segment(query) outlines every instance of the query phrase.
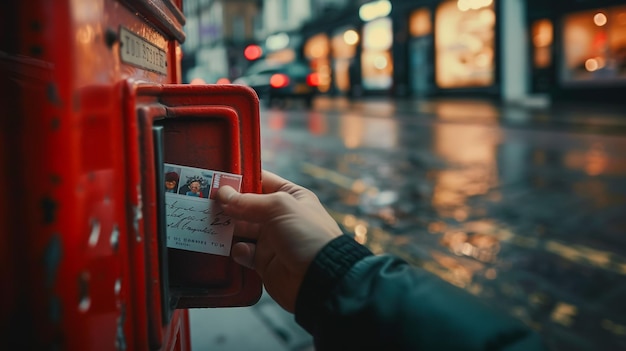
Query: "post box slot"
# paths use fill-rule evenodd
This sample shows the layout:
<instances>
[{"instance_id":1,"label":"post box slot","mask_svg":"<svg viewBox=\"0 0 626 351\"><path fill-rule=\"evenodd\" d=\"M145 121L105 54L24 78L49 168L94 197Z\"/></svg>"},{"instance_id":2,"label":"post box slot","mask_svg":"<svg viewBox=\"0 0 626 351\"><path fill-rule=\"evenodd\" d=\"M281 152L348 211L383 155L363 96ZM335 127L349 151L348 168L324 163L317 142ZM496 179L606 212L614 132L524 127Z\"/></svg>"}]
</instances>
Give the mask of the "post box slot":
<instances>
[{"instance_id":1,"label":"post box slot","mask_svg":"<svg viewBox=\"0 0 626 351\"><path fill-rule=\"evenodd\" d=\"M260 192L260 148L258 118L258 98L249 88L234 86L128 85L130 111L132 107L137 113L137 131L139 135L142 164L141 174L143 213L142 223L146 236L155 239L146 248L146 260L151 276L147 279L149 302L154 309L158 305L162 313L152 313L150 318L165 323L169 322L172 310L178 308L244 306L255 303L261 295L262 287L260 279L256 273L235 263L231 257L197 252L167 247L167 230L164 182L164 164L169 164L239 174L243 176L241 192ZM234 236L233 241L241 240Z\"/></svg>"},{"instance_id":2,"label":"post box slot","mask_svg":"<svg viewBox=\"0 0 626 351\"><path fill-rule=\"evenodd\" d=\"M165 197L165 191L163 185L165 180L163 173L156 171L155 175L157 187L156 186L157 200L157 229L159 269L161 283L160 288L161 298L162 324L167 325L171 319L172 311L170 303L168 263L167 237L166 228ZM155 170L159 170L164 168L163 148L163 126L153 126L154 152Z\"/></svg>"},{"instance_id":3,"label":"post box slot","mask_svg":"<svg viewBox=\"0 0 626 351\"><path fill-rule=\"evenodd\" d=\"M219 111L214 110L210 115L186 115L177 111L174 117L166 118L157 122L164 127L164 161L167 163L239 174L238 162L232 162L239 158L239 137L237 131L236 116L228 114L229 109L225 108ZM235 280L237 267L232 265L230 257L220 256L170 248L168 250L170 285L173 294L178 295L194 294L219 296L236 293L241 287L240 282Z\"/></svg>"}]
</instances>

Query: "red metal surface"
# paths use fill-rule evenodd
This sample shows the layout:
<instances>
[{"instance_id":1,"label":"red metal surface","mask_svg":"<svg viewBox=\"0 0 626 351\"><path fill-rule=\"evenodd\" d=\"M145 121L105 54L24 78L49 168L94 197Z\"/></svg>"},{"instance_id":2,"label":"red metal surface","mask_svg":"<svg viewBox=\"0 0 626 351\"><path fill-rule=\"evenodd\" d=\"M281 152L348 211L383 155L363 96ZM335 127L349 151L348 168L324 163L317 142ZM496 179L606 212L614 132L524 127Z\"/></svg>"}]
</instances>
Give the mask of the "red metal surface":
<instances>
[{"instance_id":1,"label":"red metal surface","mask_svg":"<svg viewBox=\"0 0 626 351\"><path fill-rule=\"evenodd\" d=\"M107 0L60 1L35 0L3 3L0 8L1 41L0 54L0 105L7 109L0 121L1 134L0 147L0 182L6 186L0 204L0 278L6 282L1 290L0 319L4 349L123 350L190 350L188 315L185 309L174 309L169 323L162 325L159 260L155 241L154 180L146 171L151 155L146 146L147 125L138 120L137 107L149 105L165 112L165 120L184 121L205 116L206 110L181 105L202 106L221 105L210 112L220 123L216 131L204 127L204 132L223 139L198 162L176 156L187 150L171 148L165 159L184 162L191 166L244 173L243 191L260 191L260 164L258 130L258 99L248 91L200 86L195 89L180 85L180 43L184 18L176 11L183 5L181 0L123 1ZM216 269L203 269L199 276L182 276L213 285L208 295L193 294L180 299L178 307L240 305L254 303L260 292L260 282L253 272L240 268L225 257L191 257L197 263L207 263ZM122 26L165 52L167 57L167 71L162 74L120 60L119 30ZM190 131L189 140L200 146L203 135ZM175 252L173 262L182 264L184 257Z\"/></svg>"},{"instance_id":2,"label":"red metal surface","mask_svg":"<svg viewBox=\"0 0 626 351\"><path fill-rule=\"evenodd\" d=\"M137 101L130 106L163 106L166 110L160 124L165 127L165 162L200 168L243 174L242 192L260 192L261 171L260 167L258 101L256 95L250 88L239 86L209 85L171 85L161 86L148 85L136 87ZM245 306L255 302L260 297L261 285L257 274L234 263L230 258L171 249L169 253L170 267L170 283L176 292L187 291L178 301L178 308L193 307ZM153 141L148 137L143 146L150 149ZM149 165L145 165L141 172L150 174ZM147 130L152 124L147 120L143 128ZM208 267L201 270L195 267Z\"/></svg>"}]
</instances>

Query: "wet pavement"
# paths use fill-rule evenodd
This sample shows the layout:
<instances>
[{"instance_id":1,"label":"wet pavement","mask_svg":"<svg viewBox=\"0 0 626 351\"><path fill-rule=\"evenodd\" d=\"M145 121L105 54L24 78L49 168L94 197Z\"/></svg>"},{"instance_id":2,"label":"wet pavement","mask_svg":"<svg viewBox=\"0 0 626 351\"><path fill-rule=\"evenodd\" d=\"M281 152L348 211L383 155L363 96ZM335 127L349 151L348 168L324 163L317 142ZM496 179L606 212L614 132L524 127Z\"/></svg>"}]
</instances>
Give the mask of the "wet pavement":
<instances>
[{"instance_id":1,"label":"wet pavement","mask_svg":"<svg viewBox=\"0 0 626 351\"><path fill-rule=\"evenodd\" d=\"M468 100L404 101L367 100L359 102L322 98L317 100L313 112L298 106L262 110L262 152L263 167L313 190L346 232L378 253L394 253L460 287L520 319L543 334L553 350L626 350L626 112L611 108L564 106L558 108L522 107L505 108L486 102ZM270 326L268 337L278 339L284 350L310 349L310 339L267 297L263 303L246 309L252 315L261 316L265 326Z\"/></svg>"}]
</instances>

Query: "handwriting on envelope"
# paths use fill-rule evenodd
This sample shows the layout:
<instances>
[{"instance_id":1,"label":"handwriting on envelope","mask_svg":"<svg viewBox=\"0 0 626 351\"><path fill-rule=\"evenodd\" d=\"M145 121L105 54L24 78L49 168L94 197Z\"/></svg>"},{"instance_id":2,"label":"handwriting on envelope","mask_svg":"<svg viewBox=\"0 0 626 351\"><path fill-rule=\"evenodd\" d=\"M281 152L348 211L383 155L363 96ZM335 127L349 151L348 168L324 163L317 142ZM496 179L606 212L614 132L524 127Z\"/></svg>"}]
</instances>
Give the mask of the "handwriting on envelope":
<instances>
[{"instance_id":1,"label":"handwriting on envelope","mask_svg":"<svg viewBox=\"0 0 626 351\"><path fill-rule=\"evenodd\" d=\"M164 171L165 177L165 194L167 234L167 246L171 248L228 256L231 248L234 226L233 221L220 210L209 197L220 185L228 185L240 190L242 176L238 175L172 164L165 164ZM228 178L228 182L214 181Z\"/></svg>"}]
</instances>

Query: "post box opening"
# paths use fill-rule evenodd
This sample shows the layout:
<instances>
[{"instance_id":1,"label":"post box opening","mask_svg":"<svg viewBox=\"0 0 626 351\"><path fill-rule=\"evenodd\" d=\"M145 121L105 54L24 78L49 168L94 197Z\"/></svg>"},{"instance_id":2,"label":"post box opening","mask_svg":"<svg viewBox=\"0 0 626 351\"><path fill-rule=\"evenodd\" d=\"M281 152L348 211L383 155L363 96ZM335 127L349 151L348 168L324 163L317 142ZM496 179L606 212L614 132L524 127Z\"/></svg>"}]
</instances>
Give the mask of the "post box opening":
<instances>
[{"instance_id":1,"label":"post box opening","mask_svg":"<svg viewBox=\"0 0 626 351\"><path fill-rule=\"evenodd\" d=\"M256 303L261 295L261 281L256 273L235 263L228 252L218 255L167 247L167 229L165 203L165 166L170 165L229 173L241 176L241 192L260 192L260 149L258 119L258 97L246 87L234 86L130 85L128 100L136 114L137 128L143 161L141 172L144 232L150 237L146 250L146 261L151 275L148 279L148 294L154 307L160 306L162 314L153 316L153 320L168 323L172 309L179 308L245 306ZM232 241L241 240L235 236Z\"/></svg>"}]
</instances>

